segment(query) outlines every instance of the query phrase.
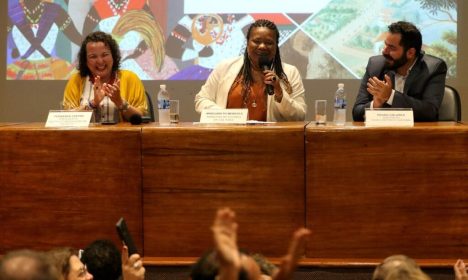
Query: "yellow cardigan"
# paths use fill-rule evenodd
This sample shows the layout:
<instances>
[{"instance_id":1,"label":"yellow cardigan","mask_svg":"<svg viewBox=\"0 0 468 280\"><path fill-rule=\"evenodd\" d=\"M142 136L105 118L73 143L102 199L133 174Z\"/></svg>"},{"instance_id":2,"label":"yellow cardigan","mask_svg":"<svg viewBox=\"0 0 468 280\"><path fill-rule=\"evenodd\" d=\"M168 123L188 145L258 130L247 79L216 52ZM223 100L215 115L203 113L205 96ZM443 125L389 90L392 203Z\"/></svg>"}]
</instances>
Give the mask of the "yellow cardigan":
<instances>
[{"instance_id":1,"label":"yellow cardigan","mask_svg":"<svg viewBox=\"0 0 468 280\"><path fill-rule=\"evenodd\" d=\"M120 70L116 73L119 80L120 78L120 92L122 99L126 100L130 105L140 110L144 116L147 112L147 103L145 93L145 89L143 84L136 74L128 70ZM75 73L70 78L65 88L64 95L63 104L66 104L65 109L74 109L80 107L80 101L86 80L89 77L81 77L79 73Z\"/></svg>"}]
</instances>

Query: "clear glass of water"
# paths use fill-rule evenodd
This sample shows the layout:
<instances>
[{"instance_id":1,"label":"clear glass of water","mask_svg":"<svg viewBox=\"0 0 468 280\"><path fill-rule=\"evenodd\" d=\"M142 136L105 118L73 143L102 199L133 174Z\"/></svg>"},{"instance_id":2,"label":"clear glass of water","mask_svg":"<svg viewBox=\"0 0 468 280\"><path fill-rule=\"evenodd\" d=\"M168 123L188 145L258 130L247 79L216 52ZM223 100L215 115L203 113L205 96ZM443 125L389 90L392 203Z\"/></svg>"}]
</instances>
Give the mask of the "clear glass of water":
<instances>
[{"instance_id":1,"label":"clear glass of water","mask_svg":"<svg viewBox=\"0 0 468 280\"><path fill-rule=\"evenodd\" d=\"M179 100L170 100L170 123L179 123Z\"/></svg>"},{"instance_id":2,"label":"clear glass of water","mask_svg":"<svg viewBox=\"0 0 468 280\"><path fill-rule=\"evenodd\" d=\"M316 100L315 103L315 118L316 124L325 124L327 120L327 100Z\"/></svg>"}]
</instances>

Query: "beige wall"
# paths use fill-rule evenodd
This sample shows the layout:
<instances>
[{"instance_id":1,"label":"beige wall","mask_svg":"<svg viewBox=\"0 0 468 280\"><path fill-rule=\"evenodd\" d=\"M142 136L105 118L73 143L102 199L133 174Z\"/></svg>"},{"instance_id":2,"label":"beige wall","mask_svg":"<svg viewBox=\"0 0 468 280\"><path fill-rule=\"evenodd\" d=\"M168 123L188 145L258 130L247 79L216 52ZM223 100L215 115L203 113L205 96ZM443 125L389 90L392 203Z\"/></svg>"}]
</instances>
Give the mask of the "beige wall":
<instances>
[{"instance_id":1,"label":"beige wall","mask_svg":"<svg viewBox=\"0 0 468 280\"><path fill-rule=\"evenodd\" d=\"M0 101L0 122L23 122L30 121L41 122L45 121L49 109L58 109L66 81L5 81L5 55L0 55ZM458 89L462 100L462 121L468 121L468 64L468 30L468 1L458 1L458 45L459 49L458 58L458 78L446 82ZM343 81L333 80L309 80L305 82L307 103L309 107L307 120L312 120L313 103L314 99L328 99L331 103L337 82L344 82L347 90L350 103L354 102L360 80L347 80ZM180 99L181 121L197 121L199 117L194 110L193 99L203 82L188 82L171 81L166 83L173 99ZM148 81L144 83L148 91L153 94L153 100L161 81ZM0 32L3 42L6 40L6 16L0 18ZM7 1L0 1L0 7L5 13L7 9ZM2 43L0 47L0 54L5 54L6 44ZM348 120L352 119L350 110L348 110ZM332 109L330 104L330 114Z\"/></svg>"}]
</instances>

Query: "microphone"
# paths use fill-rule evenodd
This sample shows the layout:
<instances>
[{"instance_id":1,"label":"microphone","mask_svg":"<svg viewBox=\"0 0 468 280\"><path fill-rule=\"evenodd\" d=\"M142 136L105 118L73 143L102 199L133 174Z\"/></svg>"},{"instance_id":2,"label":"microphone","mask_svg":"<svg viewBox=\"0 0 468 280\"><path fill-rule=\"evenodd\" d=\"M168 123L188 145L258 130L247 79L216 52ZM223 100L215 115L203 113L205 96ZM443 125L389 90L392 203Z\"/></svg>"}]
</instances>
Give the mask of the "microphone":
<instances>
[{"instance_id":1,"label":"microphone","mask_svg":"<svg viewBox=\"0 0 468 280\"><path fill-rule=\"evenodd\" d=\"M142 123L142 117L138 114L134 114L130 116L129 120L132 125L138 125Z\"/></svg>"},{"instance_id":2,"label":"microphone","mask_svg":"<svg viewBox=\"0 0 468 280\"><path fill-rule=\"evenodd\" d=\"M262 68L264 70L270 70L271 62L266 55L263 55L259 57L259 59L258 63L261 69ZM274 90L273 85L269 84L266 84L265 92L269 95L273 95L274 94Z\"/></svg>"}]
</instances>

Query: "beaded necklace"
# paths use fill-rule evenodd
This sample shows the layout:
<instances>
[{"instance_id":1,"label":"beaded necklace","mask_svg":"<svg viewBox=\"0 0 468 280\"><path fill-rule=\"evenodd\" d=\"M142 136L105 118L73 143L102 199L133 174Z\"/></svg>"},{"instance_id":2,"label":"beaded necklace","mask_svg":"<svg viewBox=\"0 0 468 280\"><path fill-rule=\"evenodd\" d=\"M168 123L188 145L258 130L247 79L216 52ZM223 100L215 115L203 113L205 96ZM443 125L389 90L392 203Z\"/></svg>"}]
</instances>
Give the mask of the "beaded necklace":
<instances>
[{"instance_id":1,"label":"beaded necklace","mask_svg":"<svg viewBox=\"0 0 468 280\"><path fill-rule=\"evenodd\" d=\"M37 27L38 24L41 18L44 11L44 4L41 0L37 6L32 9L29 9L25 3L23 2L25 1L20 1L22 8L27 19L31 26L32 27Z\"/></svg>"},{"instance_id":2,"label":"beaded necklace","mask_svg":"<svg viewBox=\"0 0 468 280\"><path fill-rule=\"evenodd\" d=\"M127 8L128 8L129 2L128 0L124 0L120 2L118 0L117 2L114 0L107 0L108 4L112 11L114 16L120 15L126 12Z\"/></svg>"}]
</instances>

